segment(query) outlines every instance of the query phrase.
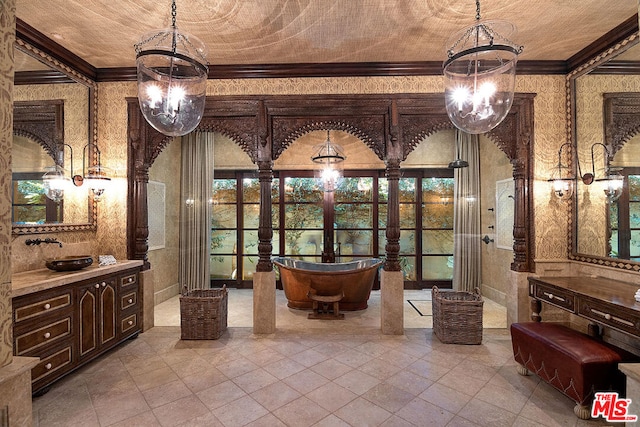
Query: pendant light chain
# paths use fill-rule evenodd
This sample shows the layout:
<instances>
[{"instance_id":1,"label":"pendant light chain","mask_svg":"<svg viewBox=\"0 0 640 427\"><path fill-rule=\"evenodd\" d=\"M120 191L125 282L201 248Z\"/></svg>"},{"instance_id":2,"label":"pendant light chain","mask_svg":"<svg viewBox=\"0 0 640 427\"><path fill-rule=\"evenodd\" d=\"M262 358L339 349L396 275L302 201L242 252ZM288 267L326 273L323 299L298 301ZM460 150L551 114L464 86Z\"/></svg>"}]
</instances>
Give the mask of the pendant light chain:
<instances>
[{"instance_id":1,"label":"pendant light chain","mask_svg":"<svg viewBox=\"0 0 640 427\"><path fill-rule=\"evenodd\" d=\"M478 0L476 0L476 21L479 21L481 19L480 10L480 1Z\"/></svg>"}]
</instances>

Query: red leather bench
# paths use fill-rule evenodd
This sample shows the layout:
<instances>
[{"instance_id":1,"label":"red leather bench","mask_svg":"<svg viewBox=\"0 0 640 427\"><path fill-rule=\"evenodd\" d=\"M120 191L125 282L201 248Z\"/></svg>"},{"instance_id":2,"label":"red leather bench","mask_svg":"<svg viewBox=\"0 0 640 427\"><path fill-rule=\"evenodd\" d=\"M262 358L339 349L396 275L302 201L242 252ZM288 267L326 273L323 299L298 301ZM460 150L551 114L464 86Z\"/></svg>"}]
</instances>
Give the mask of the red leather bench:
<instances>
[{"instance_id":1,"label":"red leather bench","mask_svg":"<svg viewBox=\"0 0 640 427\"><path fill-rule=\"evenodd\" d=\"M615 390L624 396L625 386L625 376L616 368L619 362L637 361L638 357L621 349L559 324L540 322L513 323L510 327L514 357L518 365L518 372L522 375L527 375L532 372L576 402L574 412L580 419L590 419L591 405L595 392Z\"/></svg>"}]
</instances>

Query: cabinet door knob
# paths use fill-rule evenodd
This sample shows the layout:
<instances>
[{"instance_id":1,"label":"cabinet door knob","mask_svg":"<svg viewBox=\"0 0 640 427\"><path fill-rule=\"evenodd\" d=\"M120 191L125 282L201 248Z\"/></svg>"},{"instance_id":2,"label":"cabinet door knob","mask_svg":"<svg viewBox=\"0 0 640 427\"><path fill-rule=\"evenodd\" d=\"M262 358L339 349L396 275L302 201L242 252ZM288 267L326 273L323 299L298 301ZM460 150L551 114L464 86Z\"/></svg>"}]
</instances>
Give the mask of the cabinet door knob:
<instances>
[{"instance_id":1,"label":"cabinet door knob","mask_svg":"<svg viewBox=\"0 0 640 427\"><path fill-rule=\"evenodd\" d=\"M97 289L101 286L99 284L95 284L95 288Z\"/></svg>"},{"instance_id":2,"label":"cabinet door knob","mask_svg":"<svg viewBox=\"0 0 640 427\"><path fill-rule=\"evenodd\" d=\"M101 286L102 284L102 287L104 287L106 286L106 282L102 282Z\"/></svg>"},{"instance_id":3,"label":"cabinet door knob","mask_svg":"<svg viewBox=\"0 0 640 427\"><path fill-rule=\"evenodd\" d=\"M129 276L128 281L130 284L133 280L133 278L131 277L130 278Z\"/></svg>"},{"instance_id":4,"label":"cabinet door knob","mask_svg":"<svg viewBox=\"0 0 640 427\"><path fill-rule=\"evenodd\" d=\"M45 366L46 371L47 370L50 370L52 368L52 364L51 363L47 363Z\"/></svg>"},{"instance_id":5,"label":"cabinet door knob","mask_svg":"<svg viewBox=\"0 0 640 427\"><path fill-rule=\"evenodd\" d=\"M131 320L129 320L128 323L128 325L133 325L133 321Z\"/></svg>"},{"instance_id":6,"label":"cabinet door knob","mask_svg":"<svg viewBox=\"0 0 640 427\"><path fill-rule=\"evenodd\" d=\"M46 303L43 308L46 310L50 309L51 307L52 306L48 303Z\"/></svg>"},{"instance_id":7,"label":"cabinet door knob","mask_svg":"<svg viewBox=\"0 0 640 427\"><path fill-rule=\"evenodd\" d=\"M45 340L46 339L50 338L51 335L50 332L46 332L44 335Z\"/></svg>"},{"instance_id":8,"label":"cabinet door knob","mask_svg":"<svg viewBox=\"0 0 640 427\"><path fill-rule=\"evenodd\" d=\"M131 304L133 303L133 299L131 297L129 300L128 298L128 303Z\"/></svg>"},{"instance_id":9,"label":"cabinet door knob","mask_svg":"<svg viewBox=\"0 0 640 427\"><path fill-rule=\"evenodd\" d=\"M604 317L605 317L606 320L610 320L611 319L611 315L607 313L606 313Z\"/></svg>"}]
</instances>

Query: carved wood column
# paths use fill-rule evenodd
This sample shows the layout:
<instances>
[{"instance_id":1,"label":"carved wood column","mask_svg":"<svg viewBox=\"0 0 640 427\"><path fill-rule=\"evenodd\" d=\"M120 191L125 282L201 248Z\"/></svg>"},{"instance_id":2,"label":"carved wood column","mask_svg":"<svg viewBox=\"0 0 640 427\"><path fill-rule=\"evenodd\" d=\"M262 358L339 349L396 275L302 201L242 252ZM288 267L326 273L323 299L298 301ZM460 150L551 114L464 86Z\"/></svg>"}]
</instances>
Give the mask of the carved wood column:
<instances>
[{"instance_id":1,"label":"carved wood column","mask_svg":"<svg viewBox=\"0 0 640 427\"><path fill-rule=\"evenodd\" d=\"M273 264L271 260L273 247L272 242L273 235L272 220L272 191L273 169L271 136L267 124L267 116L266 107L261 100L258 110L257 121L258 119L258 127L257 162L259 170L260 200L259 222L258 235L258 248L259 258L256 268L256 272L269 272L273 270Z\"/></svg>"},{"instance_id":2,"label":"carved wood column","mask_svg":"<svg viewBox=\"0 0 640 427\"><path fill-rule=\"evenodd\" d=\"M390 127L388 140L386 150L387 154L386 169L386 175L388 182L387 223L386 236L386 246L385 244L386 258L384 269L387 271L401 271L399 258L400 246L400 224L399 191L400 165L402 154L402 147L400 143L398 120L398 114L397 103L393 99L390 110Z\"/></svg>"},{"instance_id":3,"label":"carved wood column","mask_svg":"<svg viewBox=\"0 0 640 427\"><path fill-rule=\"evenodd\" d=\"M149 170L150 164L146 161L147 135L147 126L136 99L128 101L128 124L129 128L128 161L128 175L134 177L128 181L128 193L127 258L143 261L143 270L148 270L150 266L147 255L148 247L148 236L149 232L148 223L147 184L149 180Z\"/></svg>"}]
</instances>

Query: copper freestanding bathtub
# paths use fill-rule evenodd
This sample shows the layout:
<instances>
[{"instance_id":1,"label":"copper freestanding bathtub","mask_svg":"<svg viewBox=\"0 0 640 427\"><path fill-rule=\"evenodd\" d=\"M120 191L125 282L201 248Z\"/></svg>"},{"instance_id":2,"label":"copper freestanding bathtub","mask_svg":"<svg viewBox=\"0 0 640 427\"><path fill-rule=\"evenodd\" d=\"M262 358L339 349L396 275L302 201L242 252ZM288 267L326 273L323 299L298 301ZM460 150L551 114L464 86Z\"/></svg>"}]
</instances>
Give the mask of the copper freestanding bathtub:
<instances>
[{"instance_id":1,"label":"copper freestanding bathtub","mask_svg":"<svg viewBox=\"0 0 640 427\"><path fill-rule=\"evenodd\" d=\"M366 309L368 305L368 300L377 272L378 268L383 261L377 258L372 258L343 263L317 263L304 261L283 257L277 257L272 260L279 269L283 289L288 301L288 307L296 309L312 309L312 302L307 296L312 286L315 290L322 287L333 288L341 284L345 296L340 302L340 310L352 311Z\"/></svg>"}]
</instances>

